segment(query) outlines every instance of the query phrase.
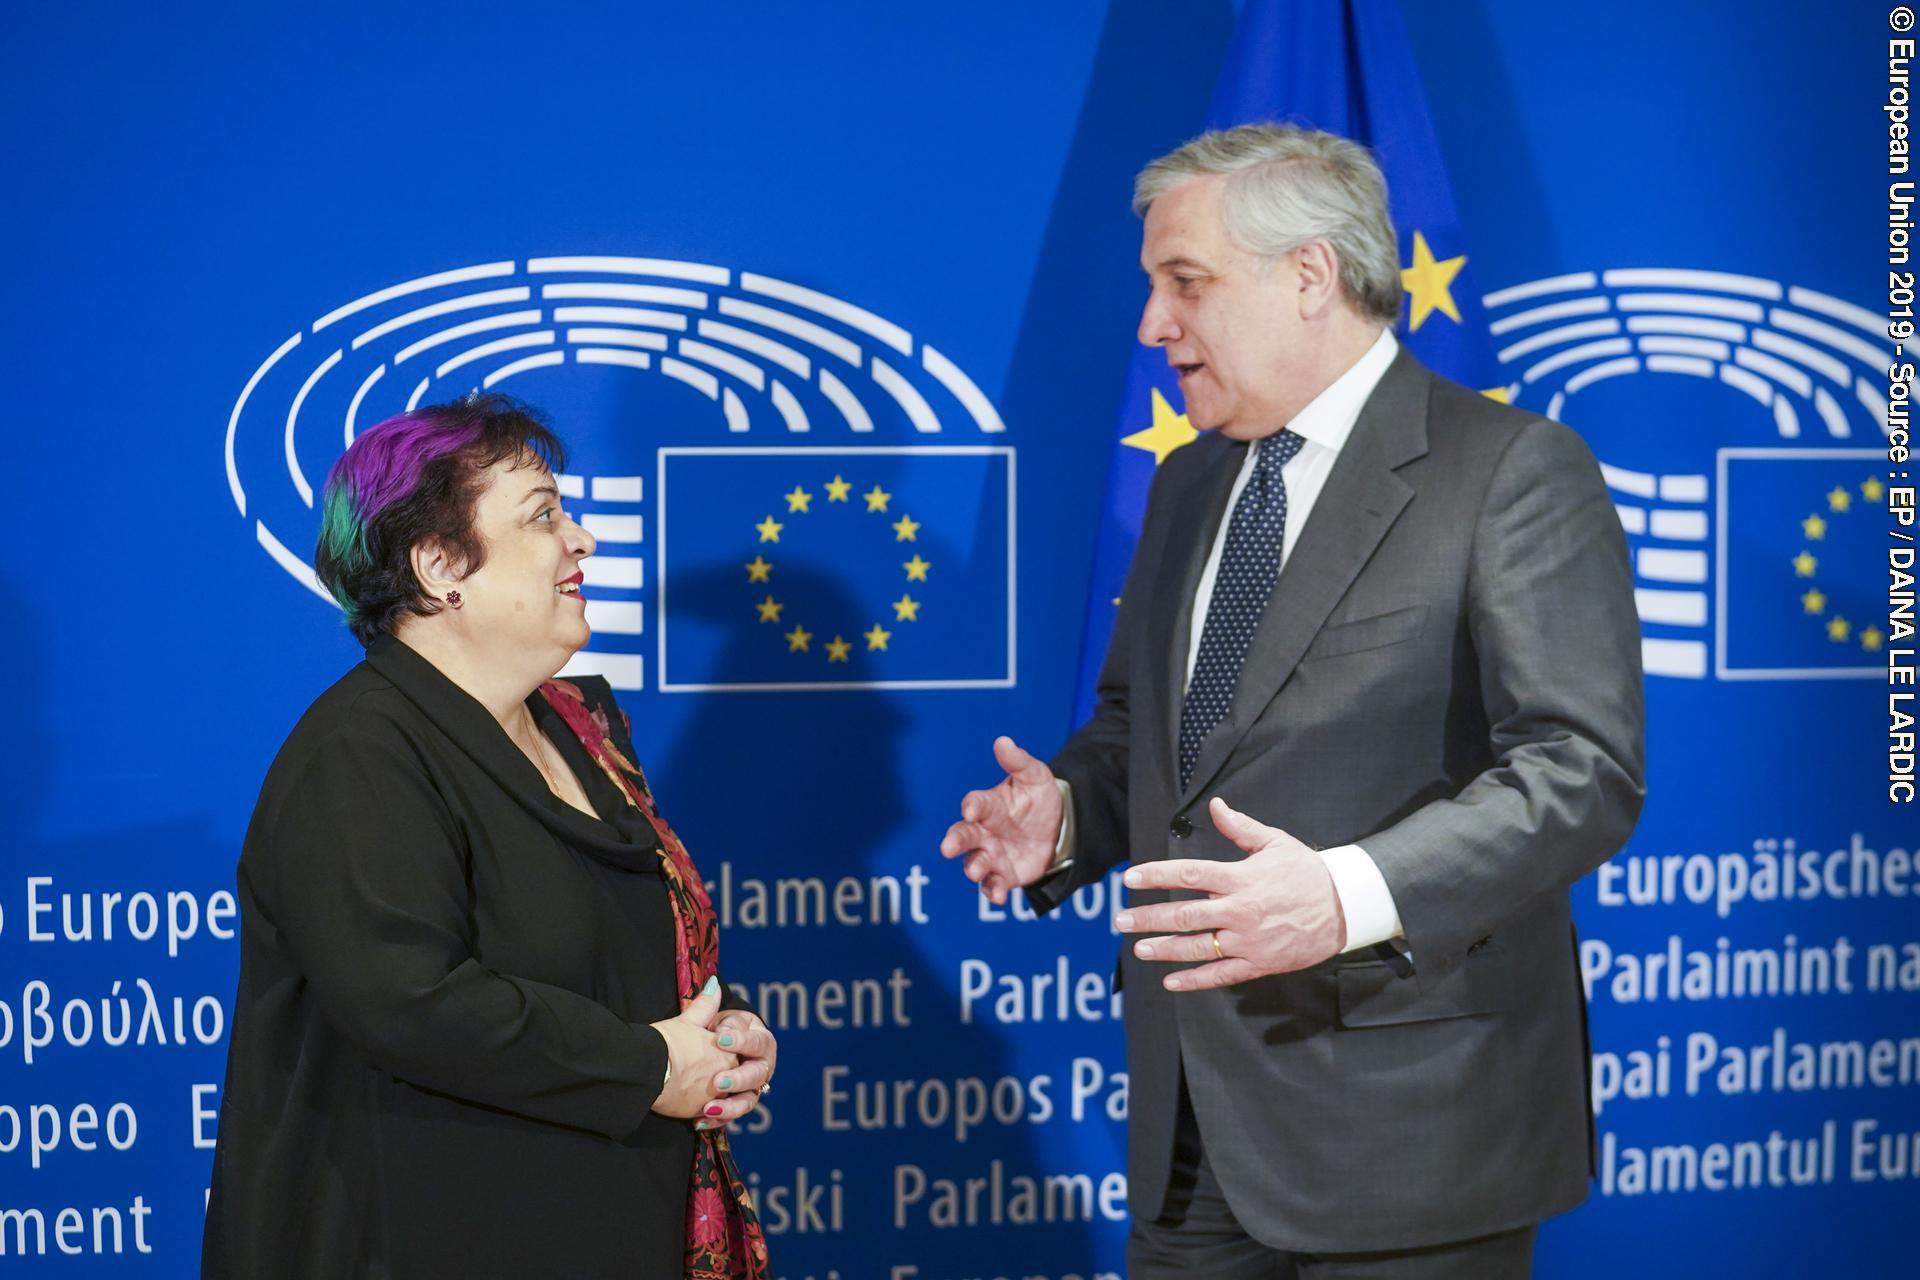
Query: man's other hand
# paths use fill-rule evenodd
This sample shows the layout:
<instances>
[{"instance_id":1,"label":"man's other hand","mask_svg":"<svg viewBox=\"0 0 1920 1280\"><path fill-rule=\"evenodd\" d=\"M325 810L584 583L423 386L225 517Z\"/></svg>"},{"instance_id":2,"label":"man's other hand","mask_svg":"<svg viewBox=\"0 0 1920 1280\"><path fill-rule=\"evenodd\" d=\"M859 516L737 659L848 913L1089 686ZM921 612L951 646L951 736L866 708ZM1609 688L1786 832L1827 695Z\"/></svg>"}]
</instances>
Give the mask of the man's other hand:
<instances>
[{"instance_id":1,"label":"man's other hand","mask_svg":"<svg viewBox=\"0 0 1920 1280\"><path fill-rule=\"evenodd\" d=\"M1310 847L1281 830L1256 821L1214 797L1209 810L1218 830L1249 856L1232 862L1189 859L1139 862L1124 874L1128 889L1184 890L1208 895L1203 898L1128 908L1115 921L1122 932L1167 935L1142 939L1133 947L1138 957L1157 962L1186 962L1199 966L1169 974L1163 984L1170 990L1200 990L1232 985L1259 977L1305 969L1342 952L1347 934L1339 897L1325 864Z\"/></svg>"},{"instance_id":2,"label":"man's other hand","mask_svg":"<svg viewBox=\"0 0 1920 1280\"><path fill-rule=\"evenodd\" d=\"M1061 830L1063 803L1059 787L1048 766L1003 735L993 742L995 758L1007 776L994 788L966 793L960 805L961 820L950 826L939 846L944 858L964 857L963 871L996 904L1003 905L1012 891L1042 877L1051 863Z\"/></svg>"}]
</instances>

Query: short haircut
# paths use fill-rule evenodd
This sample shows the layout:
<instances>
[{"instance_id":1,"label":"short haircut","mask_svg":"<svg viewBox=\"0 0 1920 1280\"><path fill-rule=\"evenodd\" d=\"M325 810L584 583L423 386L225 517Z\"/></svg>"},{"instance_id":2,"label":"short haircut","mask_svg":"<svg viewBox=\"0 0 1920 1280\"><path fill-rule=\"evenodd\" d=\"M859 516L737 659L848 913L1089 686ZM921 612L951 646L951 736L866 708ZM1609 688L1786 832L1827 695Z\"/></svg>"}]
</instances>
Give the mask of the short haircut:
<instances>
[{"instance_id":1,"label":"short haircut","mask_svg":"<svg viewBox=\"0 0 1920 1280\"><path fill-rule=\"evenodd\" d=\"M427 406L387 419L359 435L330 470L324 489L322 525L314 560L316 574L344 610L349 627L363 644L392 631L405 615L428 616L438 612L441 603L426 594L412 569L411 550L423 540L436 540L466 575L478 570L486 560L484 540L472 523L475 504L487 486L486 471L500 461L522 459L556 472L565 469L565 447L535 410L503 394L474 394L456 402Z\"/></svg>"},{"instance_id":2,"label":"short haircut","mask_svg":"<svg viewBox=\"0 0 1920 1280\"><path fill-rule=\"evenodd\" d=\"M1228 234L1242 249L1272 259L1312 240L1324 239L1334 248L1344 293L1362 312L1390 325L1399 319L1403 296L1398 240L1388 213L1386 180L1367 148L1327 132L1275 124L1253 124L1203 134L1146 166L1136 178L1133 209L1142 218L1155 200L1192 178L1226 175L1222 214Z\"/></svg>"}]
</instances>

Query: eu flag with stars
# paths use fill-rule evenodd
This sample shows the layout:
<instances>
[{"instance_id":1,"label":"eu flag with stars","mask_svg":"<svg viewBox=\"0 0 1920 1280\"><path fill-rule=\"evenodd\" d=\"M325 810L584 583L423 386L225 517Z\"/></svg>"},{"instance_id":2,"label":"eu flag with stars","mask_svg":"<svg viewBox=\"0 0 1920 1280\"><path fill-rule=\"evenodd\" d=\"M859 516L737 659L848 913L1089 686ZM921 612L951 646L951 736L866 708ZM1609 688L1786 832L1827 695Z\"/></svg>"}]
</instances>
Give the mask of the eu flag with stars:
<instances>
[{"instance_id":1,"label":"eu flag with stars","mask_svg":"<svg viewBox=\"0 0 1920 1280\"><path fill-rule=\"evenodd\" d=\"M1014 454L1004 446L857 448L668 448L660 450L659 666L662 691L1011 687L1014 681Z\"/></svg>"},{"instance_id":2,"label":"eu flag with stars","mask_svg":"<svg viewBox=\"0 0 1920 1280\"><path fill-rule=\"evenodd\" d=\"M1874 450L1818 448L1754 448L1721 450L1720 503L1718 668L1722 679L1795 679L1884 676L1888 621L1885 583L1888 522L1884 482L1874 463L1884 467L1885 455Z\"/></svg>"},{"instance_id":3,"label":"eu flag with stars","mask_svg":"<svg viewBox=\"0 0 1920 1280\"><path fill-rule=\"evenodd\" d=\"M1392 221L1399 233L1407 309L1395 334L1427 367L1462 384L1494 394L1497 373L1478 290L1397 0L1247 0L1217 86L1205 128L1222 129L1249 123L1288 123L1337 133L1370 146L1387 180ZM1196 437L1162 351L1137 345L1131 360L1116 447L1112 454L1081 653L1078 712L1083 719L1095 704L1094 688L1144 513L1153 471L1167 455Z\"/></svg>"}]
</instances>

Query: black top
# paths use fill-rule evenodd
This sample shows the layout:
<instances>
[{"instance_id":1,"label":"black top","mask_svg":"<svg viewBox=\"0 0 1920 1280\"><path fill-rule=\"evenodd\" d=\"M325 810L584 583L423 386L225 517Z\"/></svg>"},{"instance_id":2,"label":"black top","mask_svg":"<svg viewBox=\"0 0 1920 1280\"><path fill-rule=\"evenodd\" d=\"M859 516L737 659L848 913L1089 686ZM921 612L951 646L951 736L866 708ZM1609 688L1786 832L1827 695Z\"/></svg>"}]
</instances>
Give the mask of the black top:
<instances>
[{"instance_id":1,"label":"black top","mask_svg":"<svg viewBox=\"0 0 1920 1280\"><path fill-rule=\"evenodd\" d=\"M539 694L528 699L541 728L560 747L602 819L562 802L489 713L405 644L385 639L305 713L269 770L240 858L241 962L202 1264L205 1277L680 1277L693 1136L687 1123L650 1114L666 1067L665 1042L647 1024L676 1014L674 927L653 833ZM604 680L578 678L589 705L606 709L615 746L637 759Z\"/></svg>"}]
</instances>

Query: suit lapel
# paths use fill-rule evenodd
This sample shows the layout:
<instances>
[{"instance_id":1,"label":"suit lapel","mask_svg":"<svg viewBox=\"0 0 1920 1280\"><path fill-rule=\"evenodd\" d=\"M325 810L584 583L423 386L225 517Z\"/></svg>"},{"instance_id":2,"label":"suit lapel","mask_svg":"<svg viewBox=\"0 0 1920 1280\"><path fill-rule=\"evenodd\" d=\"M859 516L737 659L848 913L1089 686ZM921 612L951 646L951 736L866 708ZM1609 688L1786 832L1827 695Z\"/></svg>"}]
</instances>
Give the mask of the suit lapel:
<instances>
[{"instance_id":1,"label":"suit lapel","mask_svg":"<svg viewBox=\"0 0 1920 1280\"><path fill-rule=\"evenodd\" d=\"M1173 521L1156 577L1149 652L1157 665L1153 681L1168 711L1163 728L1163 746L1169 792L1177 787L1180 720L1184 697L1185 669L1195 593L1213 542L1225 515L1232 486L1246 455L1246 447L1213 435L1187 446L1191 449L1207 449L1216 454L1199 467L1173 510L1192 517Z\"/></svg>"},{"instance_id":2,"label":"suit lapel","mask_svg":"<svg viewBox=\"0 0 1920 1280\"><path fill-rule=\"evenodd\" d=\"M1334 466L1285 565L1251 642L1228 714L1203 743L1190 784L1179 800L1183 808L1211 782L1230 754L1286 682L1325 621L1353 583L1415 491L1395 470L1426 452L1427 403L1432 378L1403 348L1368 400Z\"/></svg>"}]
</instances>

